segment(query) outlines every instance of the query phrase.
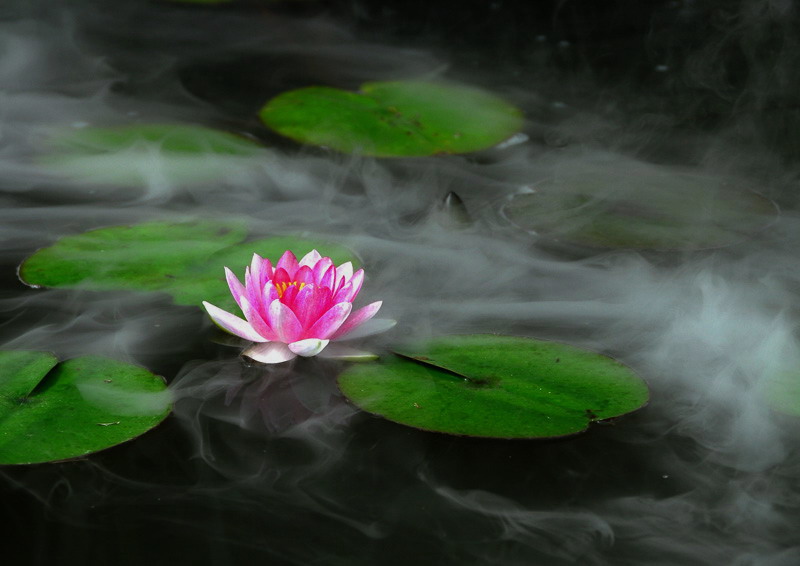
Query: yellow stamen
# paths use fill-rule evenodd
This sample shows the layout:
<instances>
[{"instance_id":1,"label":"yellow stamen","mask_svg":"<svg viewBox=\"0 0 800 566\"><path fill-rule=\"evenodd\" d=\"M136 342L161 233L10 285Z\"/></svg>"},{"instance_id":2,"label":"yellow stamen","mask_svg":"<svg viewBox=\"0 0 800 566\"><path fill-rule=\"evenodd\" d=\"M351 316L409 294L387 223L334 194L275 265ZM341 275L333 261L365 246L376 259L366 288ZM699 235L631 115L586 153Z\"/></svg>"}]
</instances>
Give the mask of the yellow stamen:
<instances>
[{"instance_id":1,"label":"yellow stamen","mask_svg":"<svg viewBox=\"0 0 800 566\"><path fill-rule=\"evenodd\" d=\"M306 284L305 282L299 282L293 281L287 283L285 282L276 284L275 287L277 291L279 299L280 297L281 299L289 286L299 286L298 290L302 289Z\"/></svg>"}]
</instances>

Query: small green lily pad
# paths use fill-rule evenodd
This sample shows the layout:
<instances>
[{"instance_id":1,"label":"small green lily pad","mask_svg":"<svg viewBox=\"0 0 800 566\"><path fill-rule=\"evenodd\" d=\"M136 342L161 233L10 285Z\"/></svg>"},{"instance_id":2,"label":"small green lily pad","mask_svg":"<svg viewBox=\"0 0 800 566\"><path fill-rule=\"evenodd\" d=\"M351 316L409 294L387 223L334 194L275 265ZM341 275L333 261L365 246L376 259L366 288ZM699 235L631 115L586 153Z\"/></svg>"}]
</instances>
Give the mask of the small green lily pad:
<instances>
[{"instance_id":1,"label":"small green lily pad","mask_svg":"<svg viewBox=\"0 0 800 566\"><path fill-rule=\"evenodd\" d=\"M246 226L239 222L194 221L190 222L150 222L137 225L108 227L65 237L49 247L39 250L24 261L19 270L20 278L31 286L101 290L159 291L171 294L177 304L198 305L205 299L221 307L234 304L225 282L224 267L229 267L241 275L255 252L276 262L287 248L301 256L313 249L333 258L335 262L354 261L352 252L342 247L317 239L283 236L242 243L246 234Z\"/></svg>"},{"instance_id":2,"label":"small green lily pad","mask_svg":"<svg viewBox=\"0 0 800 566\"><path fill-rule=\"evenodd\" d=\"M261 119L269 127L281 134L298 142L327 147L343 152L382 157L404 157L467 153L492 147L520 130L523 124L522 111L492 94L475 88L451 84L416 81L366 82L358 93L327 87L309 87L282 93L268 102L260 112Z\"/></svg>"},{"instance_id":3,"label":"small green lily pad","mask_svg":"<svg viewBox=\"0 0 800 566\"><path fill-rule=\"evenodd\" d=\"M88 356L72 359L59 364L53 355L45 352L0 351L0 465L37 463L78 458L128 441L143 434L163 421L171 410L171 397L163 379L142 368L102 357Z\"/></svg>"},{"instance_id":4,"label":"small green lily pad","mask_svg":"<svg viewBox=\"0 0 800 566\"><path fill-rule=\"evenodd\" d=\"M110 127L63 128L57 131L47 142L48 152L38 160L50 172L82 182L120 186L139 186L151 184L195 184L221 180L248 166L254 157L263 153L264 148L251 139L227 132L195 125L150 123Z\"/></svg>"},{"instance_id":5,"label":"small green lily pad","mask_svg":"<svg viewBox=\"0 0 800 566\"><path fill-rule=\"evenodd\" d=\"M362 409L399 423L421 429L458 435L505 438L547 438L567 436L582 432L593 422L618 417L639 409L649 401L648 386L631 369L611 358L569 345L520 337L489 335L460 335L437 338L426 343L395 350L401 355L388 357L377 363L354 366L344 371L338 378L339 388L347 398Z\"/></svg>"},{"instance_id":6,"label":"small green lily pad","mask_svg":"<svg viewBox=\"0 0 800 566\"><path fill-rule=\"evenodd\" d=\"M507 204L504 211L510 221L524 229L551 240L586 247L670 250L686 250L714 248L732 244L746 239L775 220L778 211L772 201L735 183L712 176L625 161L620 164L602 164L570 170L567 166L557 180L539 185L535 192L518 195Z\"/></svg>"}]
</instances>

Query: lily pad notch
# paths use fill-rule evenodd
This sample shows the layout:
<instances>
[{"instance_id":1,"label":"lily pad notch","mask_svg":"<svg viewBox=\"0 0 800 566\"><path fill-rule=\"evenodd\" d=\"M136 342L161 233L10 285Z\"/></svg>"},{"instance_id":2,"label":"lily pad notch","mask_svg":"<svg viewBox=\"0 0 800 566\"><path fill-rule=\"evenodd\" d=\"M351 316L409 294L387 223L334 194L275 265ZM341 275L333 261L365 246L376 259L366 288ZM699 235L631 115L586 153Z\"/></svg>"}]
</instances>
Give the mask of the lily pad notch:
<instances>
[{"instance_id":1,"label":"lily pad notch","mask_svg":"<svg viewBox=\"0 0 800 566\"><path fill-rule=\"evenodd\" d=\"M79 357L59 363L56 357L49 352L5 350L0 352L0 465L34 464L75 459L130 441L160 424L171 412L172 400L164 379L142 368L107 358L92 356Z\"/></svg>"},{"instance_id":2,"label":"lily pad notch","mask_svg":"<svg viewBox=\"0 0 800 566\"><path fill-rule=\"evenodd\" d=\"M646 405L649 399L649 390L645 382L626 366L607 356L565 344L522 337L481 334L448 336L395 349L396 355L387 356L376 363L358 365L346 369L338 378L339 387L346 398L364 410L401 424L425 430L465 436L500 438L554 438L570 436L585 431L592 423L621 417Z\"/></svg>"}]
</instances>

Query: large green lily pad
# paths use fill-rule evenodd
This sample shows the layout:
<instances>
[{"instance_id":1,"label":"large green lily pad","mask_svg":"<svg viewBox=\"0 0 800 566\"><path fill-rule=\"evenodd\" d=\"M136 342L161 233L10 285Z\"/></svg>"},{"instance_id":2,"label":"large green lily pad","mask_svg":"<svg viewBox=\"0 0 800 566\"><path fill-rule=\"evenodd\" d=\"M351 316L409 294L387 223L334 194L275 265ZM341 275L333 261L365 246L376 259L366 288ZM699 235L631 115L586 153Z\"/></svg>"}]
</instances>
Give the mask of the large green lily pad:
<instances>
[{"instance_id":1,"label":"large green lily pad","mask_svg":"<svg viewBox=\"0 0 800 566\"><path fill-rule=\"evenodd\" d=\"M128 441L143 434L163 421L171 410L171 397L163 379L142 368L102 357L88 356L73 359L59 364L53 355L45 352L15 351L0 351L0 464L29 464L78 458Z\"/></svg>"},{"instance_id":2,"label":"large green lily pad","mask_svg":"<svg viewBox=\"0 0 800 566\"><path fill-rule=\"evenodd\" d=\"M261 121L280 134L302 143L328 147L342 152L384 157L401 157L464 153L489 148L508 138L521 129L523 121L521 111L494 95L478 89L452 84L416 81L366 82L357 93L326 87L309 87L282 93L268 102L260 112Z\"/></svg>"},{"instance_id":3,"label":"large green lily pad","mask_svg":"<svg viewBox=\"0 0 800 566\"><path fill-rule=\"evenodd\" d=\"M135 186L169 184L195 184L221 180L234 175L253 162L252 158L265 152L263 147L248 138L227 132L195 125L150 123L108 127L63 128L57 131L47 142L48 153L41 156L40 162L48 171L80 182L118 186Z\"/></svg>"},{"instance_id":4,"label":"large green lily pad","mask_svg":"<svg viewBox=\"0 0 800 566\"><path fill-rule=\"evenodd\" d=\"M288 248L300 256L313 249L331 257L335 262L354 261L352 252L342 247L321 240L287 236L276 237L243 243L246 233L246 225L236 222L198 221L188 222L150 222L136 225L108 227L65 237L49 247L39 250L24 261L19 270L21 279L31 286L100 290L162 291L171 294L177 304L198 305L205 299L223 308L234 305L224 278L224 266L229 267L241 275L255 252L274 261Z\"/></svg>"},{"instance_id":5,"label":"large green lily pad","mask_svg":"<svg viewBox=\"0 0 800 566\"><path fill-rule=\"evenodd\" d=\"M742 241L775 220L777 209L772 201L728 180L708 175L625 160L571 167L566 165L556 179L539 185L535 192L517 195L505 207L506 216L515 224L542 237L564 243L590 247L668 250L688 250L720 247Z\"/></svg>"},{"instance_id":6,"label":"large green lily pad","mask_svg":"<svg viewBox=\"0 0 800 566\"><path fill-rule=\"evenodd\" d=\"M571 435L584 431L592 422L618 417L636 410L647 403L649 396L647 385L631 369L608 357L569 345L520 337L489 335L461 335L443 337L396 350L399 355L385 358L379 362L350 367L339 376L338 383L343 394L360 408L399 423L426 430L469 436L509 438L550 438Z\"/></svg>"}]
</instances>

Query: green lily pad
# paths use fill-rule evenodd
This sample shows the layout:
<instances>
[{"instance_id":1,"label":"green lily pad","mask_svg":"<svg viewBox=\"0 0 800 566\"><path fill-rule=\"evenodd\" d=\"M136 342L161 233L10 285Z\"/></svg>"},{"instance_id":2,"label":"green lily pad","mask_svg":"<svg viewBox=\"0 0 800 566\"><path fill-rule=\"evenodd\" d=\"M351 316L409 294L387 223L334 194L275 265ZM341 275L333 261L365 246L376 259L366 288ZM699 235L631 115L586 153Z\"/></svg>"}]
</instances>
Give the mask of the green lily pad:
<instances>
[{"instance_id":1,"label":"green lily pad","mask_svg":"<svg viewBox=\"0 0 800 566\"><path fill-rule=\"evenodd\" d=\"M263 147L248 138L230 133L200 126L180 124L136 124L114 127L86 127L78 129L60 129L46 142L49 152L38 160L48 171L82 182L120 186L142 186L150 183L193 184L219 180L232 176L253 162L252 158L264 152Z\"/></svg>"},{"instance_id":2,"label":"green lily pad","mask_svg":"<svg viewBox=\"0 0 800 566\"><path fill-rule=\"evenodd\" d=\"M569 244L589 247L667 250L685 250L714 248L732 244L746 239L775 220L777 209L772 201L730 181L716 177L628 161L618 164L593 164L588 167L566 168L557 180L539 185L535 192L516 196L505 206L505 214L514 224L545 238Z\"/></svg>"},{"instance_id":3,"label":"green lily pad","mask_svg":"<svg viewBox=\"0 0 800 566\"><path fill-rule=\"evenodd\" d=\"M142 368L102 357L88 356L73 359L59 364L52 354L42 352L0 351L0 464L29 464L78 458L128 441L143 434L163 421L171 410L171 398L163 379Z\"/></svg>"},{"instance_id":4,"label":"green lily pad","mask_svg":"<svg viewBox=\"0 0 800 566\"><path fill-rule=\"evenodd\" d=\"M584 431L592 422L618 417L639 409L649 401L648 386L631 369L608 357L569 345L520 337L489 335L460 335L437 338L426 343L396 350L400 356L388 357L377 363L354 366L344 371L338 378L339 388L347 398L362 409L393 421L420 429L467 436L508 438L547 438L571 435Z\"/></svg>"},{"instance_id":5,"label":"green lily pad","mask_svg":"<svg viewBox=\"0 0 800 566\"><path fill-rule=\"evenodd\" d=\"M137 225L108 227L65 237L49 247L41 249L24 261L20 269L20 278L29 285L52 287L76 287L95 290L124 289L148 291L167 290L174 286L177 278L195 265L208 260L211 255L244 239L246 232L245 224L233 222L194 221L190 222L150 222Z\"/></svg>"},{"instance_id":6,"label":"green lily pad","mask_svg":"<svg viewBox=\"0 0 800 566\"><path fill-rule=\"evenodd\" d=\"M797 373L783 372L776 376L768 382L766 390L766 397L771 407L778 412L797 417L800 417L800 377Z\"/></svg>"},{"instance_id":7,"label":"green lily pad","mask_svg":"<svg viewBox=\"0 0 800 566\"><path fill-rule=\"evenodd\" d=\"M237 222L196 221L192 222L150 222L137 225L107 227L63 238L51 246L39 250L24 261L19 270L20 278L31 286L104 290L160 291L171 294L177 304L199 305L204 299L222 307L233 304L225 280L223 267L227 266L240 274L250 262L254 252L275 261L289 248L300 257L314 248L338 262L353 261L352 252L342 247L322 241L288 236L276 237L243 243L246 233L245 224Z\"/></svg>"},{"instance_id":8,"label":"green lily pad","mask_svg":"<svg viewBox=\"0 0 800 566\"><path fill-rule=\"evenodd\" d=\"M522 111L491 94L474 88L451 84L416 81L366 82L358 93L327 87L309 87L282 93L268 102L260 112L261 119L269 127L287 137L302 143L329 147L338 151L382 157L402 157L465 153L490 148L522 129Z\"/></svg>"}]
</instances>

